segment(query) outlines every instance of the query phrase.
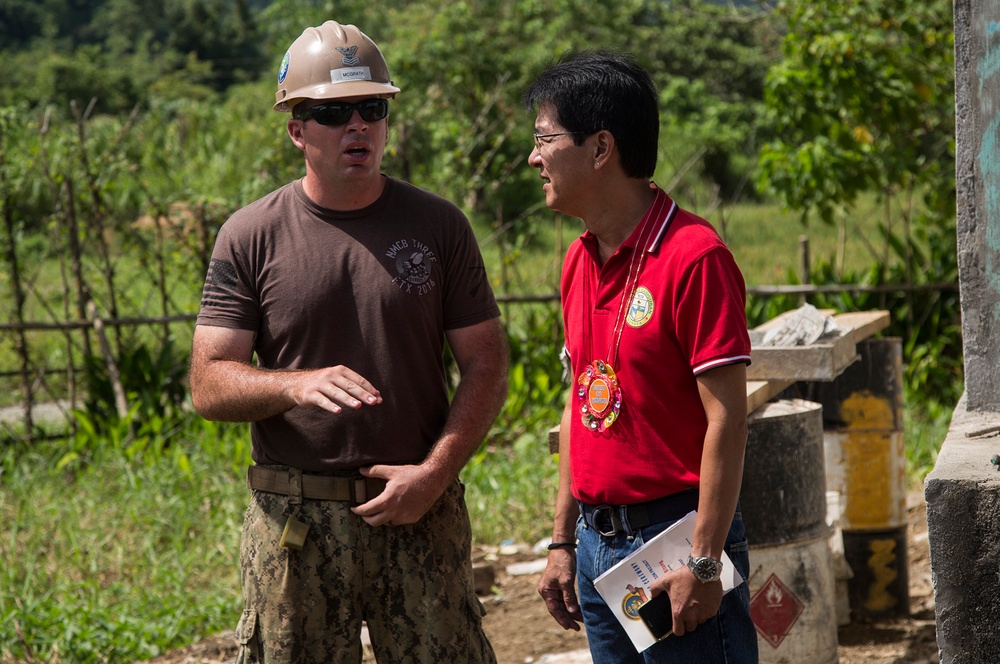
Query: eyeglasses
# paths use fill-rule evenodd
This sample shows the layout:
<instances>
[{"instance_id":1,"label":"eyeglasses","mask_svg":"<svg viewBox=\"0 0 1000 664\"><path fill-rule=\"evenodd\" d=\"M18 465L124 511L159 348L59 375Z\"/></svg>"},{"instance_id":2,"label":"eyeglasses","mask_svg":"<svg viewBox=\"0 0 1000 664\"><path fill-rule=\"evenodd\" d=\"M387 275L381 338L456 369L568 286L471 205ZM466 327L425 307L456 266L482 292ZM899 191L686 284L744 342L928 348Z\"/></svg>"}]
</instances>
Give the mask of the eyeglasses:
<instances>
[{"instance_id":1,"label":"eyeglasses","mask_svg":"<svg viewBox=\"0 0 1000 664\"><path fill-rule=\"evenodd\" d=\"M533 136L536 147L540 150L544 143L543 143L542 139L552 138L564 135L581 135L586 133L584 132L572 132L569 131L565 132L561 132L540 134L536 133Z\"/></svg>"},{"instance_id":2,"label":"eyeglasses","mask_svg":"<svg viewBox=\"0 0 1000 664\"><path fill-rule=\"evenodd\" d=\"M364 122L375 122L386 118L389 112L388 100L377 98L372 98L357 103L339 102L329 102L316 105L294 113L295 119L306 121L313 118L318 124L331 126L342 125L349 122L356 109Z\"/></svg>"}]
</instances>

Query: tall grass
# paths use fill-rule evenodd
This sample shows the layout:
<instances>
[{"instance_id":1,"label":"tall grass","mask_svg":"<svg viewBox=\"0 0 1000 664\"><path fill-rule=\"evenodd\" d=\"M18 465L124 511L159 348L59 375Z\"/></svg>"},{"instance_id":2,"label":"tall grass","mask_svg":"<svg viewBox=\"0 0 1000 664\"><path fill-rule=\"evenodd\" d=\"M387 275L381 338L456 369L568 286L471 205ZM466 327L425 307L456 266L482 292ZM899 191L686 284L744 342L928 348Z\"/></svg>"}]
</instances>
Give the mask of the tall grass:
<instances>
[{"instance_id":1,"label":"tall grass","mask_svg":"<svg viewBox=\"0 0 1000 664\"><path fill-rule=\"evenodd\" d=\"M742 204L715 211L707 217L722 235L733 253L749 285L783 284L788 282L790 273L800 278L802 257L800 238L807 238L810 262L814 264L823 261L833 266L838 275L863 273L874 263L892 261L879 227L885 222L884 211L872 195L861 198L851 216L831 225L815 219L804 222L797 213L783 211L779 205L772 203ZM890 222L900 223L897 213L890 218Z\"/></svg>"},{"instance_id":2,"label":"tall grass","mask_svg":"<svg viewBox=\"0 0 1000 664\"><path fill-rule=\"evenodd\" d=\"M924 477L933 469L939 451L949 429L953 407L924 399L918 401L908 390L904 390L904 438L906 458L906 470L909 487L921 491Z\"/></svg>"},{"instance_id":3,"label":"tall grass","mask_svg":"<svg viewBox=\"0 0 1000 664\"><path fill-rule=\"evenodd\" d=\"M523 436L510 445L486 446L475 455L462 473L462 477L467 486L466 498L476 542L483 544L497 544L506 540L533 543L552 533L552 508L558 484L557 461L548 451L547 431L538 431L530 435Z\"/></svg>"},{"instance_id":4,"label":"tall grass","mask_svg":"<svg viewBox=\"0 0 1000 664\"><path fill-rule=\"evenodd\" d=\"M65 444L48 442L29 449L5 447L0 468L0 518L4 525L0 548L0 653L1 661L90 662L130 662L155 656L168 649L231 626L240 608L238 589L238 540L246 496L239 476L249 457L246 433L238 428L204 424L191 416L185 424L174 427L175 434L155 445L91 445L85 454L65 464Z\"/></svg>"},{"instance_id":5,"label":"tall grass","mask_svg":"<svg viewBox=\"0 0 1000 664\"><path fill-rule=\"evenodd\" d=\"M677 201L680 206L707 219L722 236L733 253L748 285L787 284L791 273L800 278L801 258L801 237L807 238L811 263L827 262L842 275L863 273L874 263L892 263L894 258L880 229L886 223L898 227L902 222L902 211L894 210L887 220L884 206L872 195L862 196L850 216L831 226L817 219L803 221L798 213L783 210L776 202L744 203L721 207L710 204L699 205L699 197L689 201L677 193ZM498 246L499 237L485 220L476 220L475 226L494 287L505 293L534 294L558 291L562 259L569 244L583 232L584 228L580 220L544 210L534 214L517 232L505 238L507 245L502 251Z\"/></svg>"}]
</instances>

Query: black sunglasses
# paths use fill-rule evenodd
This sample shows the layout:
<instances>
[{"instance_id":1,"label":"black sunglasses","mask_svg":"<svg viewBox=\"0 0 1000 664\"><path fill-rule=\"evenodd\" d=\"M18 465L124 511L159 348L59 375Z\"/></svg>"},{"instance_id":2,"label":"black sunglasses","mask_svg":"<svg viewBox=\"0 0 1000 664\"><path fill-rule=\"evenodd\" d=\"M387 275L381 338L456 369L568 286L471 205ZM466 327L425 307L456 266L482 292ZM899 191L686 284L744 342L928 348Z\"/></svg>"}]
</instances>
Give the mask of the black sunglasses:
<instances>
[{"instance_id":1,"label":"black sunglasses","mask_svg":"<svg viewBox=\"0 0 1000 664\"><path fill-rule=\"evenodd\" d=\"M294 113L294 118L302 121L313 119L321 125L342 125L348 123L356 109L364 122L376 122L387 117L389 110L388 100L373 98L356 103L338 102L329 102L316 105Z\"/></svg>"}]
</instances>

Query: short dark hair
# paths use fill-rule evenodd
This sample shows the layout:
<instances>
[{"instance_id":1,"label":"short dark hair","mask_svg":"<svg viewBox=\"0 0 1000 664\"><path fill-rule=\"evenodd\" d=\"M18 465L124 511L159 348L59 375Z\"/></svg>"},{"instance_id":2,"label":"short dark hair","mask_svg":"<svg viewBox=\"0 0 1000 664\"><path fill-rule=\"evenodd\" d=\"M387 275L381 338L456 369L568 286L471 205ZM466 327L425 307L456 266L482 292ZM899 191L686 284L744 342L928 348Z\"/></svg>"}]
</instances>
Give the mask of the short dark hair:
<instances>
[{"instance_id":1,"label":"short dark hair","mask_svg":"<svg viewBox=\"0 0 1000 664\"><path fill-rule=\"evenodd\" d=\"M528 110L536 110L546 104L552 107L561 126L568 131L580 133L574 139L579 145L585 136L607 129L614 137L621 155L621 163L627 176L637 178L651 178L655 170L657 156L659 129L658 95L654 81L648 72L629 54L594 49L565 57L544 71L528 89L523 100Z\"/></svg>"}]
</instances>

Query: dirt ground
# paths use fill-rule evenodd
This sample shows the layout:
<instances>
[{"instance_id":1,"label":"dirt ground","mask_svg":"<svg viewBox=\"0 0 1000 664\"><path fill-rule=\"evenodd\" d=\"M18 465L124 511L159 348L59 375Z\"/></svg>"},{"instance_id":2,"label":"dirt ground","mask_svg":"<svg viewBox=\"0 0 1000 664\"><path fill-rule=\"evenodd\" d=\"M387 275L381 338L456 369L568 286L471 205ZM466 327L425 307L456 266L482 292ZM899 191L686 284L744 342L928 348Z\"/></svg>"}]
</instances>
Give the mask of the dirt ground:
<instances>
[{"instance_id":1,"label":"dirt ground","mask_svg":"<svg viewBox=\"0 0 1000 664\"><path fill-rule=\"evenodd\" d=\"M839 630L838 656L841 664L891 663L896 664L935 664L940 661L935 639L934 602L931 582L925 506L922 494L914 493L908 497L910 616L865 623L853 623ZM546 654L570 652L586 648L586 639L581 633L563 631L548 615L535 589L540 574L511 575L505 572L508 565L533 559L533 555L522 553L508 556L496 555L496 592L482 599L488 611L484 624L498 657L499 664L523 664L537 661ZM232 662L236 653L230 631L153 660L151 664L216 664ZM365 662L375 661L367 656Z\"/></svg>"}]
</instances>

